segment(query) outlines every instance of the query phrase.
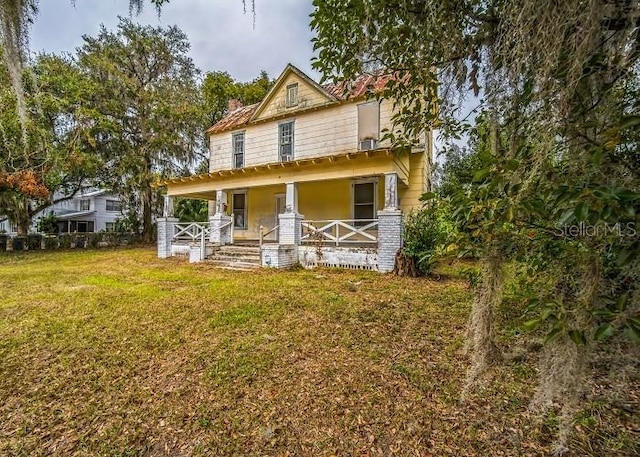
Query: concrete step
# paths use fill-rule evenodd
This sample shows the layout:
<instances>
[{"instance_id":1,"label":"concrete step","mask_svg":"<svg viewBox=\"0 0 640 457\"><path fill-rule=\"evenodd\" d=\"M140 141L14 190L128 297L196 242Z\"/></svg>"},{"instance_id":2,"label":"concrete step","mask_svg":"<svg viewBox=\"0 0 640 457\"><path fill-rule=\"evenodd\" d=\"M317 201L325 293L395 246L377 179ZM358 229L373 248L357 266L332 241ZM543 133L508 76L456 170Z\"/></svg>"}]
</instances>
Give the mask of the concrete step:
<instances>
[{"instance_id":1,"label":"concrete step","mask_svg":"<svg viewBox=\"0 0 640 457\"><path fill-rule=\"evenodd\" d=\"M217 267L230 269L241 270L250 270L260 268L260 262L233 261L225 259L207 259L206 262L207 263Z\"/></svg>"},{"instance_id":2,"label":"concrete step","mask_svg":"<svg viewBox=\"0 0 640 457\"><path fill-rule=\"evenodd\" d=\"M251 257L260 258L261 256L260 252L244 252L232 251L232 252L220 250L215 250L211 253L214 255L218 255L228 257Z\"/></svg>"},{"instance_id":3,"label":"concrete step","mask_svg":"<svg viewBox=\"0 0 640 457\"><path fill-rule=\"evenodd\" d=\"M232 262L245 262L261 264L261 259L260 255L228 255L217 253L215 253L207 257L212 260L218 260Z\"/></svg>"},{"instance_id":4,"label":"concrete step","mask_svg":"<svg viewBox=\"0 0 640 457\"><path fill-rule=\"evenodd\" d=\"M218 254L219 253L231 255L260 255L260 247L256 246L241 246L230 245L226 246L222 246L217 249Z\"/></svg>"}]
</instances>

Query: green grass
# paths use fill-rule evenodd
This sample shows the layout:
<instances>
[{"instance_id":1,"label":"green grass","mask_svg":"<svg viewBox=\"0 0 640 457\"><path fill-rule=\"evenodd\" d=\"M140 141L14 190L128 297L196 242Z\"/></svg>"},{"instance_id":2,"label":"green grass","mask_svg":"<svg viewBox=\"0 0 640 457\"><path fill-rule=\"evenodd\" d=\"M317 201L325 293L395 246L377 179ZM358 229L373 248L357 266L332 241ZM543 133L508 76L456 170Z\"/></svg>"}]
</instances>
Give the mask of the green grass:
<instances>
[{"instance_id":1,"label":"green grass","mask_svg":"<svg viewBox=\"0 0 640 457\"><path fill-rule=\"evenodd\" d=\"M151 248L5 255L0 259L0 455L121 456L262 455L539 455L550 452L552 426L526 412L537 372L529 360L497 367L493 378L463 404L458 400L467 364L463 343L471 296L465 280L456 276L455 264L439 280L402 278L353 271L227 271L174 259L158 260ZM624 454L636 449L637 432L626 418L612 423L601 407L593 406L588 415L579 416L580 433L575 444L582 454Z\"/></svg>"}]
</instances>

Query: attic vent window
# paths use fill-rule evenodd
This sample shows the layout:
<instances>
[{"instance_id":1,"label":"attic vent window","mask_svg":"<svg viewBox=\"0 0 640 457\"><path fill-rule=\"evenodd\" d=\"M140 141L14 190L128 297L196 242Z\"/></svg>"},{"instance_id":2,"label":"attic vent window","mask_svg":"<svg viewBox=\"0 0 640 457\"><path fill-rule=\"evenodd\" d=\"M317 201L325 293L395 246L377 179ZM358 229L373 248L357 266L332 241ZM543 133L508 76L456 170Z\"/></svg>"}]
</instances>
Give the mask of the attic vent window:
<instances>
[{"instance_id":1,"label":"attic vent window","mask_svg":"<svg viewBox=\"0 0 640 457\"><path fill-rule=\"evenodd\" d=\"M286 86L286 92L285 99L286 107L293 107L298 105L298 83L294 83Z\"/></svg>"}]
</instances>

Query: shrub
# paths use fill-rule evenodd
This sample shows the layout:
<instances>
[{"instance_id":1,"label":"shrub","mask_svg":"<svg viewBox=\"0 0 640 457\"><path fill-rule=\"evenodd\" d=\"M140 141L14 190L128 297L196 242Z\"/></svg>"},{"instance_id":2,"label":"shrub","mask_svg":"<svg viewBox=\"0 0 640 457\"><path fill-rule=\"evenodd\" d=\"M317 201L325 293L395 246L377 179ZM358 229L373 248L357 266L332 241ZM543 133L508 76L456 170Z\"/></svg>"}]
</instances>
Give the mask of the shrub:
<instances>
[{"instance_id":1,"label":"shrub","mask_svg":"<svg viewBox=\"0 0 640 457\"><path fill-rule=\"evenodd\" d=\"M403 247L400 253L400 263L405 263L404 268L398 268L404 270L406 274L412 275L421 274L428 274L432 269L438 257L444 255L450 242L455 236L456 230L450 218L451 211L448 202L441 200L431 200L420 210L410 212L406 218L403 231Z\"/></svg>"},{"instance_id":2,"label":"shrub","mask_svg":"<svg viewBox=\"0 0 640 457\"><path fill-rule=\"evenodd\" d=\"M29 251L30 250L40 250L41 248L41 244L42 236L38 234L31 234L27 236L26 243Z\"/></svg>"},{"instance_id":3,"label":"shrub","mask_svg":"<svg viewBox=\"0 0 640 457\"><path fill-rule=\"evenodd\" d=\"M99 244L102 239L102 234L100 233L90 233L92 234L87 234L87 240L88 238L87 246L94 249L99 247Z\"/></svg>"},{"instance_id":4,"label":"shrub","mask_svg":"<svg viewBox=\"0 0 640 457\"><path fill-rule=\"evenodd\" d=\"M59 247L63 249L68 249L71 247L74 235L70 234L63 234L59 235Z\"/></svg>"},{"instance_id":5,"label":"shrub","mask_svg":"<svg viewBox=\"0 0 640 457\"><path fill-rule=\"evenodd\" d=\"M24 237L17 237L13 238L13 250L16 251L23 251L25 248L26 243L24 242L26 241Z\"/></svg>"},{"instance_id":6,"label":"shrub","mask_svg":"<svg viewBox=\"0 0 640 457\"><path fill-rule=\"evenodd\" d=\"M56 249L60 246L59 245L58 237L54 235L55 236L45 236L43 237L45 245L45 249L48 250Z\"/></svg>"}]
</instances>

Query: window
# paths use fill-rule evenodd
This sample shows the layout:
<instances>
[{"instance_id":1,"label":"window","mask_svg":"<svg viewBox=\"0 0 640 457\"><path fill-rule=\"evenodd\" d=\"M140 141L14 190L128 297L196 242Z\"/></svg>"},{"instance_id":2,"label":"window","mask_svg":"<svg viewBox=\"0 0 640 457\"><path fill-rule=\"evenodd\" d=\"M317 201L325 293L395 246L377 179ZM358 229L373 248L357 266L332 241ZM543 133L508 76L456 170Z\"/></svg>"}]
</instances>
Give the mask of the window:
<instances>
[{"instance_id":1,"label":"window","mask_svg":"<svg viewBox=\"0 0 640 457\"><path fill-rule=\"evenodd\" d=\"M294 83L286 86L286 94L285 99L286 107L292 107L298 105L298 83Z\"/></svg>"},{"instance_id":2,"label":"window","mask_svg":"<svg viewBox=\"0 0 640 457\"><path fill-rule=\"evenodd\" d=\"M284 162L293 160L293 153L294 131L294 121L279 124L279 149L280 161Z\"/></svg>"},{"instance_id":3,"label":"window","mask_svg":"<svg viewBox=\"0 0 640 457\"><path fill-rule=\"evenodd\" d=\"M232 135L233 164L233 168L244 168L244 154L245 136L244 131L240 133L236 133Z\"/></svg>"},{"instance_id":4,"label":"window","mask_svg":"<svg viewBox=\"0 0 640 457\"><path fill-rule=\"evenodd\" d=\"M88 200L81 200L80 203L80 210L83 211L88 211L90 208L90 200L86 199Z\"/></svg>"},{"instance_id":5,"label":"window","mask_svg":"<svg viewBox=\"0 0 640 457\"><path fill-rule=\"evenodd\" d=\"M116 231L115 230L115 223L113 222L106 222L105 225L105 231L110 232Z\"/></svg>"},{"instance_id":6,"label":"window","mask_svg":"<svg viewBox=\"0 0 640 457\"><path fill-rule=\"evenodd\" d=\"M122 206L120 201L116 200L106 200L106 211L116 212L120 212L122 210Z\"/></svg>"},{"instance_id":7,"label":"window","mask_svg":"<svg viewBox=\"0 0 640 457\"><path fill-rule=\"evenodd\" d=\"M232 210L234 221L234 228L243 229L247 229L247 195L245 191L240 192L234 192L232 195Z\"/></svg>"},{"instance_id":8,"label":"window","mask_svg":"<svg viewBox=\"0 0 640 457\"><path fill-rule=\"evenodd\" d=\"M379 136L379 128L380 106L376 100L358 105L358 150L365 150L376 149Z\"/></svg>"},{"instance_id":9,"label":"window","mask_svg":"<svg viewBox=\"0 0 640 457\"><path fill-rule=\"evenodd\" d=\"M357 220L360 219L375 219L375 188L376 190L375 182L364 182L362 183L355 183L353 189L353 218Z\"/></svg>"}]
</instances>

